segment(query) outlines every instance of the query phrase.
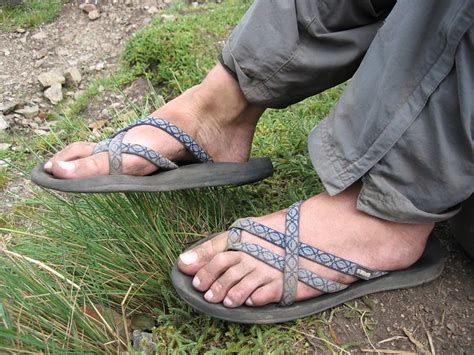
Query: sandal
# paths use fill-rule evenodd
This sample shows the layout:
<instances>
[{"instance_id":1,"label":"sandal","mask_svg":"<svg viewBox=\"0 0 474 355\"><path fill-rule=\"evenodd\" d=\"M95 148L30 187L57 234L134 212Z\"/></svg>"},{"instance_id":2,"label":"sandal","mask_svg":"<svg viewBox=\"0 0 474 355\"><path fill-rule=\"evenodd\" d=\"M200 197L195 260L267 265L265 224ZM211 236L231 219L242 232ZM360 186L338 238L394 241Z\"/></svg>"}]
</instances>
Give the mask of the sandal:
<instances>
[{"instance_id":1,"label":"sandal","mask_svg":"<svg viewBox=\"0 0 474 355\"><path fill-rule=\"evenodd\" d=\"M235 308L228 308L220 304L213 304L206 301L201 293L192 286L193 277L182 273L175 264L172 271L172 282L177 292L186 302L199 311L216 318L237 323L264 324L285 322L318 313L365 295L382 291L412 287L429 282L441 274L445 261L445 252L438 241L431 236L421 258L412 266L404 270L389 272L372 270L356 263L321 250L299 241L299 209L301 201L292 205L287 211L285 233L280 232L247 218L238 220L230 227L226 250L235 250L244 252L279 270L284 274L283 295L279 304L270 304L259 307L250 307L245 305ZM325 279L310 271L298 266L298 257L303 257L326 267L357 278L361 280L348 285ZM241 242L241 231L248 232L285 250L287 254L283 257L257 244ZM311 299L295 302L296 288L298 280L326 294ZM193 245L190 249L213 238L215 234Z\"/></svg>"},{"instance_id":2,"label":"sandal","mask_svg":"<svg viewBox=\"0 0 474 355\"><path fill-rule=\"evenodd\" d=\"M32 181L42 187L69 192L145 192L168 191L204 187L227 185L243 185L261 180L272 175L273 167L269 158L252 158L243 163L219 162L213 162L212 157L188 135L176 126L160 118L150 117L140 120L120 130L111 137L98 143L95 148L93 154L109 151L110 176L97 176L80 179L58 179L44 170L44 164L37 165L32 172ZM149 125L161 129L175 138L191 153L195 156L199 163L193 163L180 166L157 152L139 144L121 142L128 129L142 125ZM146 159L158 167L159 171L147 176L122 175L122 154L130 154L137 155Z\"/></svg>"}]
</instances>

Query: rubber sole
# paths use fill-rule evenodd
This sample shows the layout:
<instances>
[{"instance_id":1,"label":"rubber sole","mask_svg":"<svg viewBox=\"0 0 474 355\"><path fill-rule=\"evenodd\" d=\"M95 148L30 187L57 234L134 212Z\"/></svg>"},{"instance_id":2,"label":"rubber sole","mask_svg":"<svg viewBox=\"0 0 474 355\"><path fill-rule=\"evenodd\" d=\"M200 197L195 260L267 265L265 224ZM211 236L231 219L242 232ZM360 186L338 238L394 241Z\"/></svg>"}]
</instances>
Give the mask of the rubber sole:
<instances>
[{"instance_id":1,"label":"rubber sole","mask_svg":"<svg viewBox=\"0 0 474 355\"><path fill-rule=\"evenodd\" d=\"M262 180L272 175L273 167L269 158L252 158L246 163L205 163L184 165L175 170L165 171L159 171L154 174L146 176L113 175L92 177L81 179L58 179L44 170L44 164L40 164L33 169L31 178L34 183L46 188L67 192L93 193L102 192L158 192L226 185L242 185Z\"/></svg>"},{"instance_id":2,"label":"rubber sole","mask_svg":"<svg viewBox=\"0 0 474 355\"><path fill-rule=\"evenodd\" d=\"M341 292L323 295L315 298L297 302L290 306L284 307L274 304L258 307L250 307L243 305L237 308L227 308L220 304L212 304L205 301L202 293L194 289L192 282L193 277L181 273L175 263L171 275L173 284L180 297L195 309L212 317L236 323L265 324L279 323L302 318L311 315L315 314L368 294L417 286L432 281L442 273L446 257L446 252L437 239L432 235L429 239L422 257L412 266L404 270L392 272L382 277L368 281L358 281ZM213 235L193 245L190 249L214 237Z\"/></svg>"}]
</instances>

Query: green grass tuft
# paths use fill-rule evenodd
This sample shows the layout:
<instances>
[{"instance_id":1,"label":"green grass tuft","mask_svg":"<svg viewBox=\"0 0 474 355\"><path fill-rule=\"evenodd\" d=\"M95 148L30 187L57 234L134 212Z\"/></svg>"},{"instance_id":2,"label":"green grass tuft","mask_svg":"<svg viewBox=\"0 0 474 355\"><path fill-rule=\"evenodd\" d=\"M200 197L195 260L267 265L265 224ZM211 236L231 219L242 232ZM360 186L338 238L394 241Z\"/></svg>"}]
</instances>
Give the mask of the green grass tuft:
<instances>
[{"instance_id":1,"label":"green grass tuft","mask_svg":"<svg viewBox=\"0 0 474 355\"><path fill-rule=\"evenodd\" d=\"M0 30L11 31L19 27L26 28L36 27L42 24L52 22L57 16L65 3L69 1L65 0L25 0L22 5L14 6L8 6L0 7Z\"/></svg>"}]
</instances>

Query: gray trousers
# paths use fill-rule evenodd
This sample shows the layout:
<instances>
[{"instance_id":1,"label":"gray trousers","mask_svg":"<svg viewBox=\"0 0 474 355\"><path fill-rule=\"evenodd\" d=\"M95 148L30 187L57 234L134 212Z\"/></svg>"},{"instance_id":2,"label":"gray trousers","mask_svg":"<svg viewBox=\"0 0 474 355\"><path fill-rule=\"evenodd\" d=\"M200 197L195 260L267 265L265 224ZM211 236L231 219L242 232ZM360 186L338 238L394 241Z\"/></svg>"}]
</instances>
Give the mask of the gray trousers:
<instances>
[{"instance_id":1,"label":"gray trousers","mask_svg":"<svg viewBox=\"0 0 474 355\"><path fill-rule=\"evenodd\" d=\"M284 107L352 78L332 112L309 135L309 150L312 161L328 193L332 195L339 193L358 180L362 180L363 186L358 198L358 209L383 219L407 223L429 223L447 219L459 212L459 204L473 194L474 180L473 137L474 107L474 0L399 0L396 4L389 0L370 1L256 0L229 37L221 56L221 63L235 75L244 94L250 102L274 108Z\"/></svg>"}]
</instances>

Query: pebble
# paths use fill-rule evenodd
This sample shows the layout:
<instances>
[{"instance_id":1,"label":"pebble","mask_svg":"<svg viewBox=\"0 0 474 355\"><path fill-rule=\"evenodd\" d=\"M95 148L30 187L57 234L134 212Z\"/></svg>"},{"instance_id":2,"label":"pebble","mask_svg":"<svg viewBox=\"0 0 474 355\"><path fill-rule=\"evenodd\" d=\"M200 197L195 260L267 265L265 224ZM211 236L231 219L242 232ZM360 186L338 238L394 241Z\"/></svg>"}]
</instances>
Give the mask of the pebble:
<instances>
[{"instance_id":1,"label":"pebble","mask_svg":"<svg viewBox=\"0 0 474 355\"><path fill-rule=\"evenodd\" d=\"M0 114L0 131L2 131L8 129L10 126L9 122L8 122L3 114Z\"/></svg>"},{"instance_id":2,"label":"pebble","mask_svg":"<svg viewBox=\"0 0 474 355\"><path fill-rule=\"evenodd\" d=\"M77 67L70 67L65 71L64 75L66 80L66 84L70 86L79 86L82 80L82 77L80 72Z\"/></svg>"},{"instance_id":3,"label":"pebble","mask_svg":"<svg viewBox=\"0 0 474 355\"><path fill-rule=\"evenodd\" d=\"M45 97L49 99L49 100L54 106L58 103L63 100L62 86L58 83L55 83L49 88L44 92Z\"/></svg>"},{"instance_id":4,"label":"pebble","mask_svg":"<svg viewBox=\"0 0 474 355\"><path fill-rule=\"evenodd\" d=\"M15 32L18 33L22 34L26 32L27 31L23 28L20 27L16 28Z\"/></svg>"},{"instance_id":5,"label":"pebble","mask_svg":"<svg viewBox=\"0 0 474 355\"><path fill-rule=\"evenodd\" d=\"M33 131L36 135L43 136L48 135L49 133L41 129L34 129L34 131Z\"/></svg>"},{"instance_id":6,"label":"pebble","mask_svg":"<svg viewBox=\"0 0 474 355\"><path fill-rule=\"evenodd\" d=\"M7 114L13 111L20 106L20 103L17 101L8 101L0 104L0 111L4 113L5 114Z\"/></svg>"},{"instance_id":7,"label":"pebble","mask_svg":"<svg viewBox=\"0 0 474 355\"><path fill-rule=\"evenodd\" d=\"M134 330L132 334L133 344L134 349L138 352L141 352L147 355L151 354L150 355L155 353L156 348L157 344L153 341L153 334L151 333L143 332L139 330Z\"/></svg>"},{"instance_id":8,"label":"pebble","mask_svg":"<svg viewBox=\"0 0 474 355\"><path fill-rule=\"evenodd\" d=\"M12 145L13 144L5 143L0 143L0 151L4 151L9 149Z\"/></svg>"},{"instance_id":9,"label":"pebble","mask_svg":"<svg viewBox=\"0 0 474 355\"><path fill-rule=\"evenodd\" d=\"M97 9L96 5L89 3L84 3L80 5L79 4L79 8L83 11L87 13L89 13L93 11L97 11Z\"/></svg>"},{"instance_id":10,"label":"pebble","mask_svg":"<svg viewBox=\"0 0 474 355\"><path fill-rule=\"evenodd\" d=\"M48 36L46 32L41 31L31 36L31 39L40 41L46 39Z\"/></svg>"},{"instance_id":11,"label":"pebble","mask_svg":"<svg viewBox=\"0 0 474 355\"><path fill-rule=\"evenodd\" d=\"M151 6L147 11L148 14L154 14L159 12L158 8L155 6Z\"/></svg>"},{"instance_id":12,"label":"pebble","mask_svg":"<svg viewBox=\"0 0 474 355\"><path fill-rule=\"evenodd\" d=\"M39 75L38 79L42 87L45 88L49 87L55 84L64 84L66 80L64 76L58 72L53 70Z\"/></svg>"},{"instance_id":13,"label":"pebble","mask_svg":"<svg viewBox=\"0 0 474 355\"><path fill-rule=\"evenodd\" d=\"M105 62L100 62L95 66L95 70L98 71L100 71L104 69L105 67Z\"/></svg>"},{"instance_id":14,"label":"pebble","mask_svg":"<svg viewBox=\"0 0 474 355\"><path fill-rule=\"evenodd\" d=\"M39 107L37 105L34 105L30 106L25 106L24 108L16 110L15 113L17 113L28 119L32 119L38 115L39 111Z\"/></svg>"},{"instance_id":15,"label":"pebble","mask_svg":"<svg viewBox=\"0 0 474 355\"><path fill-rule=\"evenodd\" d=\"M97 10L93 10L95 11L92 11L88 14L89 20L94 21L100 18L101 16L100 12Z\"/></svg>"},{"instance_id":16,"label":"pebble","mask_svg":"<svg viewBox=\"0 0 474 355\"><path fill-rule=\"evenodd\" d=\"M175 16L171 14L162 14L161 16L161 20L164 22L172 22L176 20L176 16Z\"/></svg>"}]
</instances>

